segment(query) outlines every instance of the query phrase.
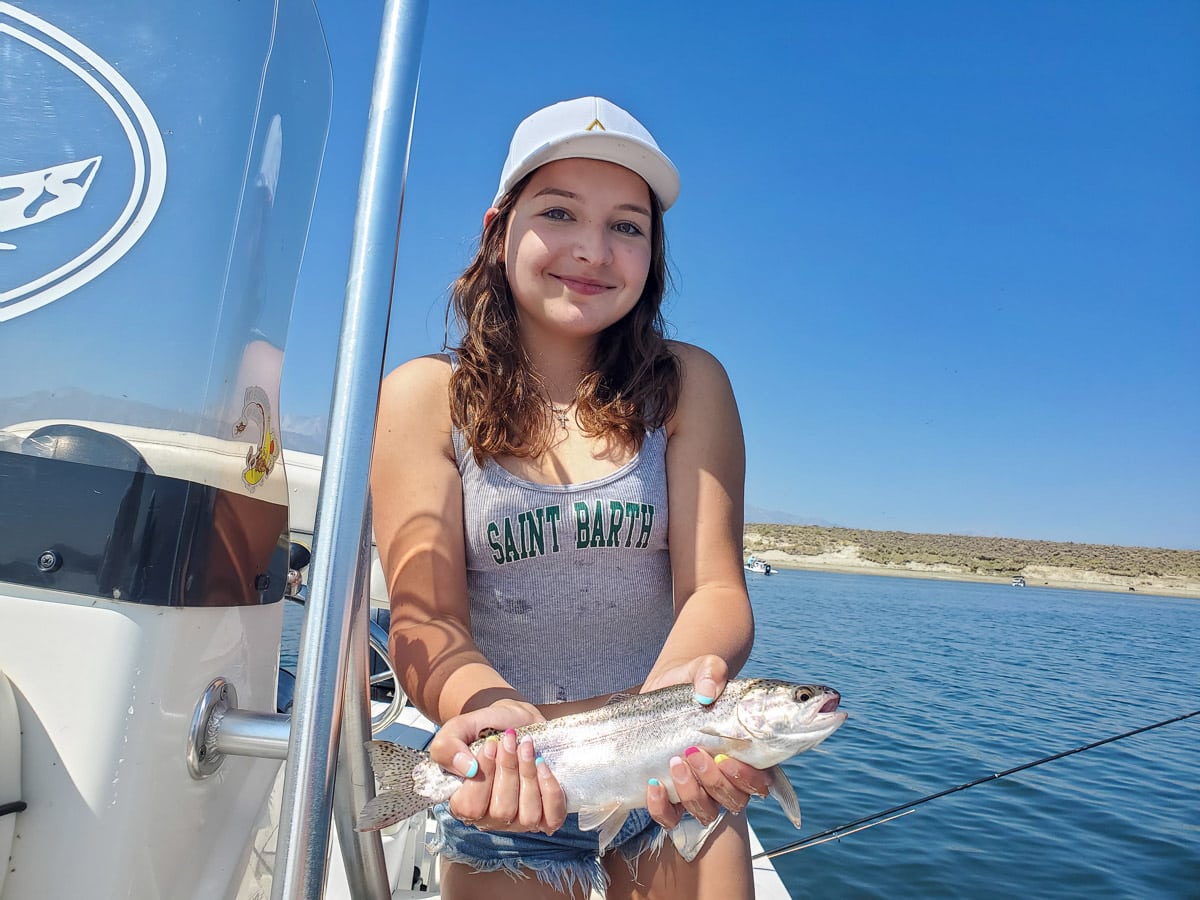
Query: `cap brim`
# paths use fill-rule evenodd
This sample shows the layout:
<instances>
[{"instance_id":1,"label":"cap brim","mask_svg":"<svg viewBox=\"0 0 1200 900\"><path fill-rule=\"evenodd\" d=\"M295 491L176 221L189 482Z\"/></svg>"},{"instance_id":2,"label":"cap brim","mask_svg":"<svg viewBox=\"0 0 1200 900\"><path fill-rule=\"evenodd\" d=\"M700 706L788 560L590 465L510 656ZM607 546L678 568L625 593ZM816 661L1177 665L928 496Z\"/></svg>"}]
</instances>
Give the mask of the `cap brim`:
<instances>
[{"instance_id":1,"label":"cap brim","mask_svg":"<svg viewBox=\"0 0 1200 900\"><path fill-rule=\"evenodd\" d=\"M530 154L507 178L496 195L494 205L518 182L532 171L550 162L572 158L595 159L621 165L642 177L658 198L664 211L672 206L679 194L680 180L677 169L660 150L628 135L599 132L588 132L548 144Z\"/></svg>"}]
</instances>

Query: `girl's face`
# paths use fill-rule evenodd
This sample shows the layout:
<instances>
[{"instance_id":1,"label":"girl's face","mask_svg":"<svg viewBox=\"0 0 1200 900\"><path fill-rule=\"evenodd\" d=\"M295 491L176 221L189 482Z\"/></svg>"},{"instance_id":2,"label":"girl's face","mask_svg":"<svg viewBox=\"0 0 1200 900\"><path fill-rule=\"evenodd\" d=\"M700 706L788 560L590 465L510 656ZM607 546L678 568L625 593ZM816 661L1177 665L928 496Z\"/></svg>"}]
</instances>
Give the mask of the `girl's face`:
<instances>
[{"instance_id":1,"label":"girl's face","mask_svg":"<svg viewBox=\"0 0 1200 900\"><path fill-rule=\"evenodd\" d=\"M536 171L518 199L510 217L504 250L507 275L523 335L528 338L590 339L625 316L639 300L648 275L652 251L650 191L641 177L620 165L591 159L564 159L547 164Z\"/></svg>"}]
</instances>

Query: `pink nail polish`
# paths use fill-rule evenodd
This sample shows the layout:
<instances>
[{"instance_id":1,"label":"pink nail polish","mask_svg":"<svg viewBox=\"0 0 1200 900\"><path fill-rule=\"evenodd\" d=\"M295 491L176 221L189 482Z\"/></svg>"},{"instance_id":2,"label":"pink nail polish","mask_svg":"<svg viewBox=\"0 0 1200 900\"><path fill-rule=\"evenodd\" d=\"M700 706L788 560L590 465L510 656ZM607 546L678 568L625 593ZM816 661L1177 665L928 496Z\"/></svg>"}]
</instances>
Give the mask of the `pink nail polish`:
<instances>
[{"instance_id":1,"label":"pink nail polish","mask_svg":"<svg viewBox=\"0 0 1200 900\"><path fill-rule=\"evenodd\" d=\"M690 746L685 752L685 757L690 757L690 756L699 752L699 748L695 746Z\"/></svg>"}]
</instances>

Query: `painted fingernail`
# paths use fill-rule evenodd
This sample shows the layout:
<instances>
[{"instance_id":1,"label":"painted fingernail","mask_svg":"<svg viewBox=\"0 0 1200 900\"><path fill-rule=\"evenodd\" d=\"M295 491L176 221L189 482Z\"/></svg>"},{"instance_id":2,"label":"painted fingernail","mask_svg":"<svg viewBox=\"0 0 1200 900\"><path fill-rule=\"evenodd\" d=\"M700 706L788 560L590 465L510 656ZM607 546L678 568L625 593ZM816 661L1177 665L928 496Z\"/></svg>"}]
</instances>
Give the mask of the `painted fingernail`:
<instances>
[{"instance_id":1,"label":"painted fingernail","mask_svg":"<svg viewBox=\"0 0 1200 900\"><path fill-rule=\"evenodd\" d=\"M460 752L454 758L455 769L462 773L465 778L471 779L477 774L479 767L478 761L468 753Z\"/></svg>"},{"instance_id":2,"label":"painted fingernail","mask_svg":"<svg viewBox=\"0 0 1200 900\"><path fill-rule=\"evenodd\" d=\"M660 786L660 781L656 778L650 778L647 785L654 787Z\"/></svg>"},{"instance_id":3,"label":"painted fingernail","mask_svg":"<svg viewBox=\"0 0 1200 900\"><path fill-rule=\"evenodd\" d=\"M694 746L690 746L685 752L685 757L689 757L694 754L700 752L698 747Z\"/></svg>"},{"instance_id":4,"label":"painted fingernail","mask_svg":"<svg viewBox=\"0 0 1200 900\"><path fill-rule=\"evenodd\" d=\"M729 759L730 757L723 753L719 753L714 757L714 761L718 764L725 760Z\"/></svg>"},{"instance_id":5,"label":"painted fingernail","mask_svg":"<svg viewBox=\"0 0 1200 900\"><path fill-rule=\"evenodd\" d=\"M710 705L715 701L715 698L702 695L698 693L694 693L694 700L700 704L705 706Z\"/></svg>"},{"instance_id":6,"label":"painted fingernail","mask_svg":"<svg viewBox=\"0 0 1200 900\"><path fill-rule=\"evenodd\" d=\"M513 727L505 730L504 734L509 735L516 736L516 731Z\"/></svg>"},{"instance_id":7,"label":"painted fingernail","mask_svg":"<svg viewBox=\"0 0 1200 900\"><path fill-rule=\"evenodd\" d=\"M681 757L677 756L673 756L669 761L669 767L674 768L681 766L686 768L686 765Z\"/></svg>"},{"instance_id":8,"label":"painted fingernail","mask_svg":"<svg viewBox=\"0 0 1200 900\"><path fill-rule=\"evenodd\" d=\"M540 766L545 765L545 759L539 754L535 759L535 766Z\"/></svg>"}]
</instances>

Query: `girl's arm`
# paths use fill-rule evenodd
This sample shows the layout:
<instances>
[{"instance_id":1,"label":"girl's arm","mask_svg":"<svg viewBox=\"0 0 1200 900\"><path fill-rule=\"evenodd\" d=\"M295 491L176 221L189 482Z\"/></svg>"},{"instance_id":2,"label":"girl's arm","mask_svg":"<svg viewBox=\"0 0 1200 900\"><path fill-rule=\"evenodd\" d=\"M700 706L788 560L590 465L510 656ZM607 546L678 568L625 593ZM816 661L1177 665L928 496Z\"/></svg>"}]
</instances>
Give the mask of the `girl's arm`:
<instances>
[{"instance_id":1,"label":"girl's arm","mask_svg":"<svg viewBox=\"0 0 1200 900\"><path fill-rule=\"evenodd\" d=\"M669 496L669 541L674 589L676 621L646 683L647 689L692 679L700 696L715 699L726 679L736 674L748 658L755 631L742 562L745 450L739 414L728 378L720 363L708 353L691 345L673 344L684 374L678 409L668 425L667 473Z\"/></svg>"},{"instance_id":2,"label":"girl's arm","mask_svg":"<svg viewBox=\"0 0 1200 900\"><path fill-rule=\"evenodd\" d=\"M371 473L374 531L391 603L391 648L405 692L418 708L437 723L503 699L524 700L488 662L472 641L466 583L461 484L453 449L447 394L450 366L444 357L420 357L400 366L383 381Z\"/></svg>"},{"instance_id":3,"label":"girl's arm","mask_svg":"<svg viewBox=\"0 0 1200 900\"><path fill-rule=\"evenodd\" d=\"M741 424L731 385L721 364L707 352L689 345L673 344L684 374L679 404L668 426L667 473L669 497L669 541L674 589L675 623L642 690L692 682L699 703L711 703L748 659L755 632L742 561L745 453ZM682 804L671 804L662 785L647 788L647 804L654 818L668 828L678 823L684 807L704 823L713 820L721 806L738 813L753 795L764 795L770 783L767 774L728 758L715 762L705 751L692 748L671 762L670 771Z\"/></svg>"},{"instance_id":4,"label":"girl's arm","mask_svg":"<svg viewBox=\"0 0 1200 900\"><path fill-rule=\"evenodd\" d=\"M424 357L410 361L389 374L382 385L371 473L374 531L389 594L391 609L390 650L400 681L411 701L432 720L443 725L429 748L437 763L469 779L451 800L452 811L461 818L479 821L480 827L520 827L553 831L565 817L565 798L546 766L534 768L508 737L477 760L467 748L483 727L512 728L542 720L542 714L494 669L472 641L466 579L461 480L454 454L447 394L451 368L446 357Z\"/></svg>"}]
</instances>

